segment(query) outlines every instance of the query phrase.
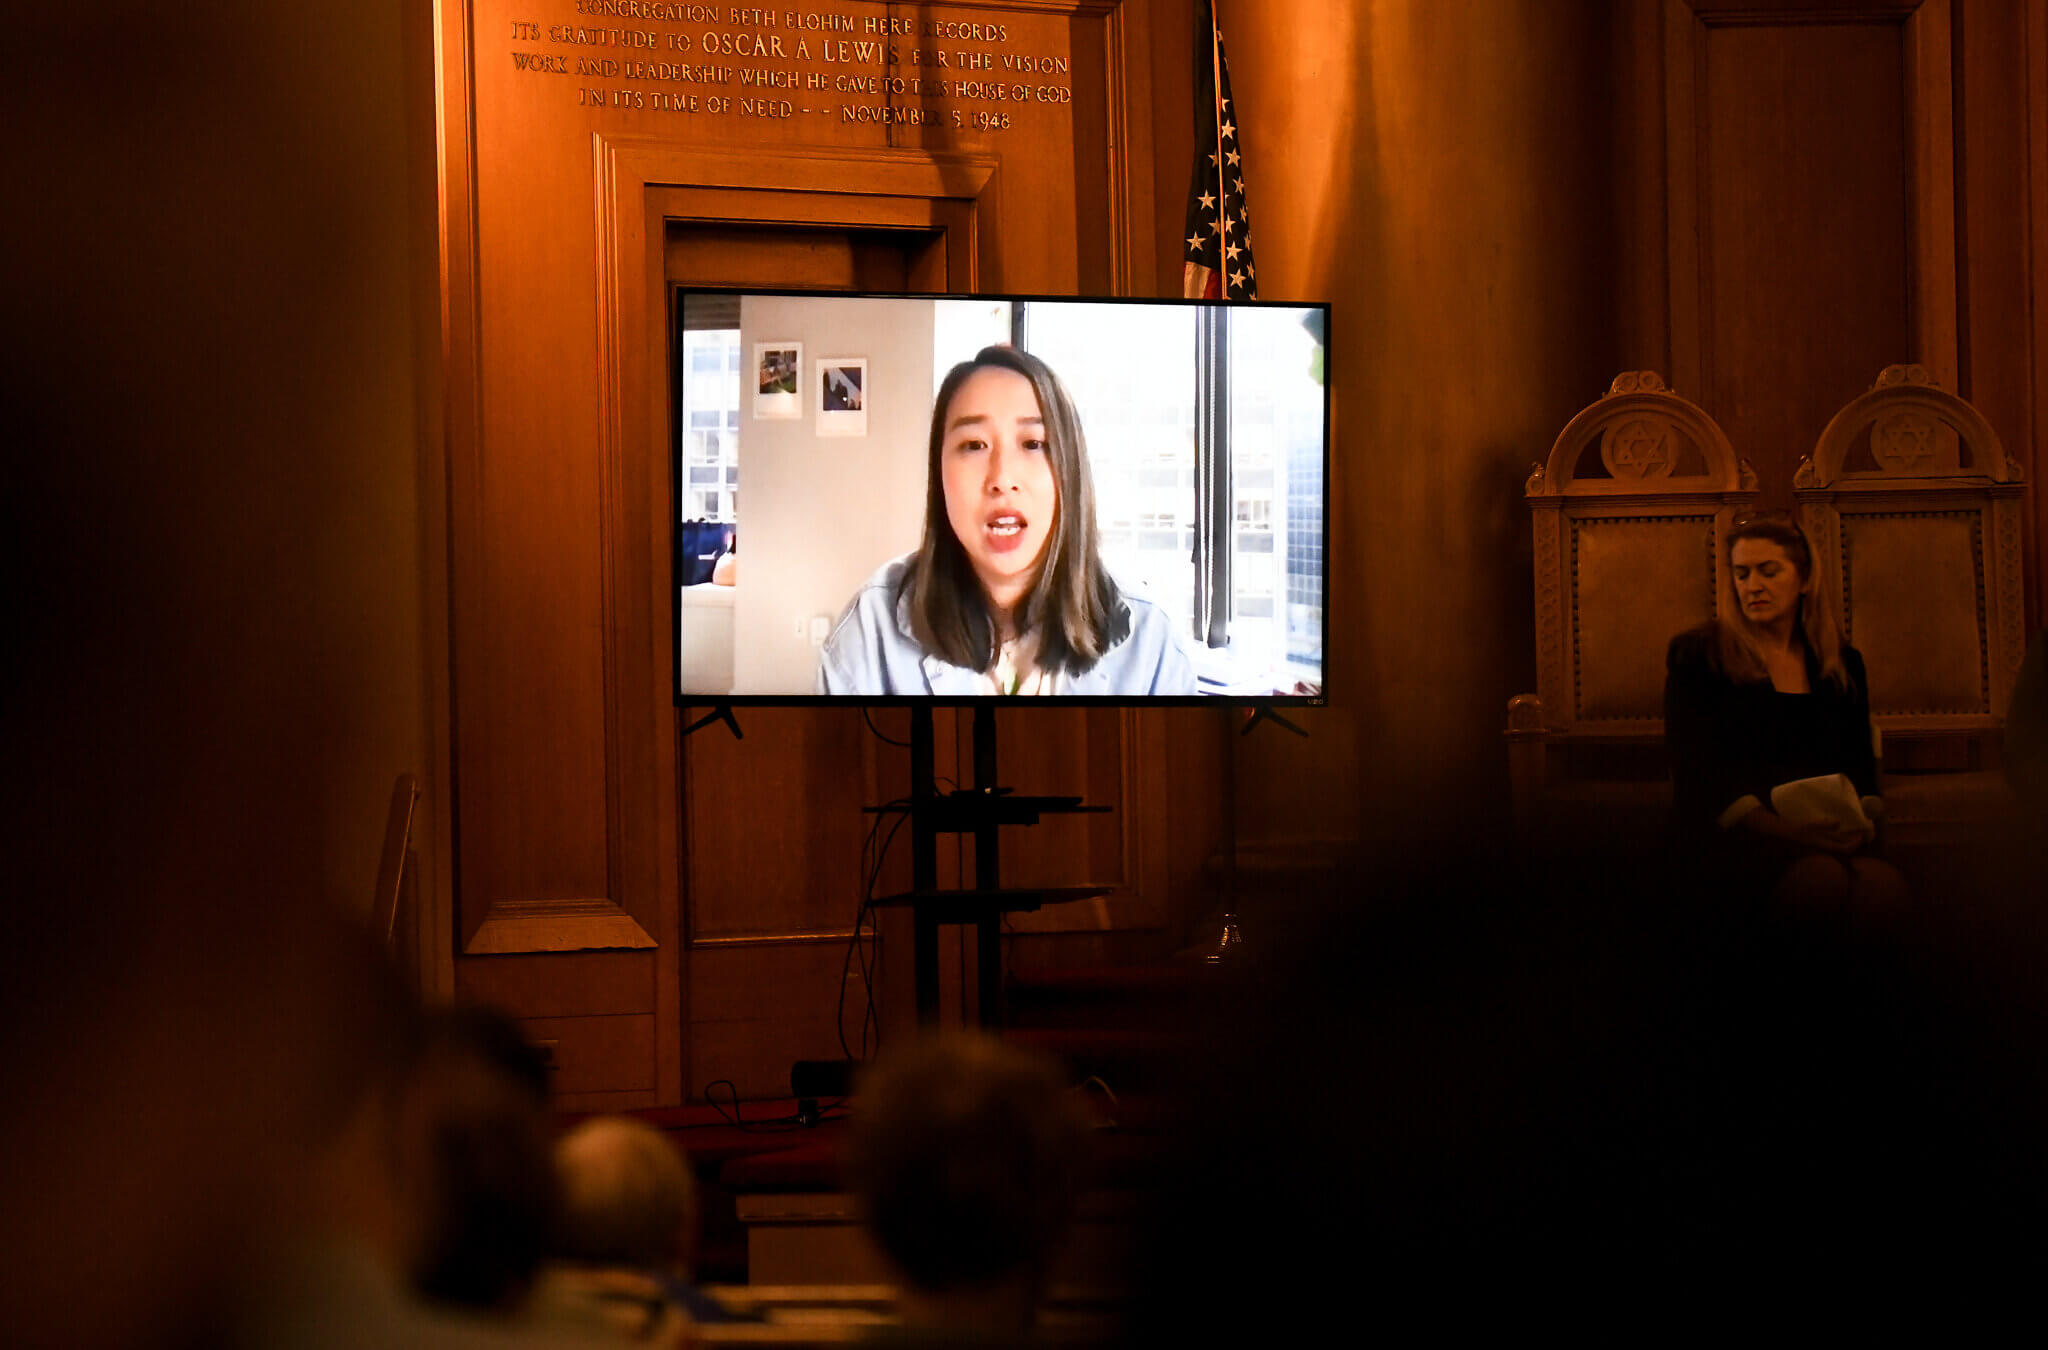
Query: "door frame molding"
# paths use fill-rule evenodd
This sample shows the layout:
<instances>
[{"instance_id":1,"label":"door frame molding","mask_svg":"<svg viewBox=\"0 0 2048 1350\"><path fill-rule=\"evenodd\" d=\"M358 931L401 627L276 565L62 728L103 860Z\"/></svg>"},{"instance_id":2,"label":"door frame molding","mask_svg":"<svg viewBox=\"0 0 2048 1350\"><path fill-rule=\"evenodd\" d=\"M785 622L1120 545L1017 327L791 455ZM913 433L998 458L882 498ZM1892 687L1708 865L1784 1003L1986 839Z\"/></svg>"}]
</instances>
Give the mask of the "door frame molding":
<instances>
[{"instance_id":1,"label":"door frame molding","mask_svg":"<svg viewBox=\"0 0 2048 1350\"><path fill-rule=\"evenodd\" d=\"M677 713L672 694L673 621L668 567L659 565L673 540L670 389L654 355L669 349L666 221L712 220L724 226L803 226L824 229L944 229L949 291L976 290L992 244L981 222L996 215L1001 161L989 154L879 148L815 148L778 156L601 133L592 136L596 229L601 540L604 607L608 872L621 909L652 917L655 942L678 956L661 962L656 982L656 1039L682 1036L681 793ZM659 1100L682 1100L683 1056L657 1049Z\"/></svg>"}]
</instances>

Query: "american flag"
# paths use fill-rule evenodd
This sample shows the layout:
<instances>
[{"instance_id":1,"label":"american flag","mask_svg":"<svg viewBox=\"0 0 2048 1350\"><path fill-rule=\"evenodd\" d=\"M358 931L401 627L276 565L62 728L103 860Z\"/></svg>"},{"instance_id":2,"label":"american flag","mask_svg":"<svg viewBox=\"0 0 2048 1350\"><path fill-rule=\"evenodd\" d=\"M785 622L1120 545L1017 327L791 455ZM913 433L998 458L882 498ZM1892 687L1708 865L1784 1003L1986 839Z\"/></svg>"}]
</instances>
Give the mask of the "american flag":
<instances>
[{"instance_id":1,"label":"american flag","mask_svg":"<svg viewBox=\"0 0 2048 1350\"><path fill-rule=\"evenodd\" d=\"M1207 19L1206 38L1197 37L1196 95L1198 104L1197 145L1186 213L1184 296L1191 298L1257 299L1257 293L1235 112L1225 54L1212 3L1205 0L1200 9Z\"/></svg>"}]
</instances>

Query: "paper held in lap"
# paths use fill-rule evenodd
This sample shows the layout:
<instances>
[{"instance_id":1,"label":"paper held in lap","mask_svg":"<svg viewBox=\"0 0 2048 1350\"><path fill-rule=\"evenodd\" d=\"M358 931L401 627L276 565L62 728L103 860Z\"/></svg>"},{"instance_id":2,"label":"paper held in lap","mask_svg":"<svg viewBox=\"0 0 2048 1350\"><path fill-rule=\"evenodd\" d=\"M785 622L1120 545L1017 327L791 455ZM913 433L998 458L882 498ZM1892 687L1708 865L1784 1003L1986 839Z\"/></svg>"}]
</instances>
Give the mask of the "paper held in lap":
<instances>
[{"instance_id":1,"label":"paper held in lap","mask_svg":"<svg viewBox=\"0 0 2048 1350\"><path fill-rule=\"evenodd\" d=\"M1797 826L1828 824L1874 836L1875 826L1855 787L1845 774L1836 773L1786 782L1773 788L1770 795L1770 808L1788 823Z\"/></svg>"}]
</instances>

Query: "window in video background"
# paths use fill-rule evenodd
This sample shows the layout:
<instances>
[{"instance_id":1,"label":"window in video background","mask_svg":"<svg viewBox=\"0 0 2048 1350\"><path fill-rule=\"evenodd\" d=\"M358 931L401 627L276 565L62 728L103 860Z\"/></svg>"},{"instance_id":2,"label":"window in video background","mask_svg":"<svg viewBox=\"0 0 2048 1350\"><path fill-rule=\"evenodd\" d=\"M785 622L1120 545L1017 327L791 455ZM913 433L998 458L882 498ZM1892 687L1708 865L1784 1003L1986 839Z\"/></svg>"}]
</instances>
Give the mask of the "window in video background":
<instances>
[{"instance_id":1,"label":"window in video background","mask_svg":"<svg viewBox=\"0 0 2048 1350\"><path fill-rule=\"evenodd\" d=\"M1013 303L1006 299L974 299L970 300L940 300L933 303L933 341L934 363L932 394L934 398L947 373L958 363L972 359L975 354L987 346L1011 343L1013 334Z\"/></svg>"},{"instance_id":2,"label":"window in video background","mask_svg":"<svg viewBox=\"0 0 2048 1350\"><path fill-rule=\"evenodd\" d=\"M1231 643L1267 666L1292 665L1319 672L1322 658L1323 479L1324 401L1321 343L1304 321L1309 311L1260 307L1229 312L1233 532Z\"/></svg>"},{"instance_id":3,"label":"window in video background","mask_svg":"<svg viewBox=\"0 0 2048 1350\"><path fill-rule=\"evenodd\" d=\"M738 438L740 394L740 330L733 328L684 332L684 464L686 477L680 500L681 519L730 523L735 520L734 498L738 488Z\"/></svg>"},{"instance_id":4,"label":"window in video background","mask_svg":"<svg viewBox=\"0 0 2048 1350\"><path fill-rule=\"evenodd\" d=\"M1196 650L1198 669L1213 682L1228 686L1321 679L1324 394L1320 338L1305 322L1314 310L1234 307L1228 311L1231 493L1228 514L1208 527L1228 534L1231 548L1228 653ZM1106 561L1122 583L1139 589L1173 615L1184 634L1195 636L1197 497L1197 306L1030 302L1026 308L1026 345L1061 375L1080 409L1097 486L1098 525Z\"/></svg>"},{"instance_id":5,"label":"window in video background","mask_svg":"<svg viewBox=\"0 0 2048 1350\"><path fill-rule=\"evenodd\" d=\"M1098 529L1105 562L1120 584L1138 590L1169 613L1184 634L1193 633L1194 604L1196 312L1191 306L1027 302L1026 346L1049 365L1074 397L1087 441L1096 489Z\"/></svg>"}]
</instances>

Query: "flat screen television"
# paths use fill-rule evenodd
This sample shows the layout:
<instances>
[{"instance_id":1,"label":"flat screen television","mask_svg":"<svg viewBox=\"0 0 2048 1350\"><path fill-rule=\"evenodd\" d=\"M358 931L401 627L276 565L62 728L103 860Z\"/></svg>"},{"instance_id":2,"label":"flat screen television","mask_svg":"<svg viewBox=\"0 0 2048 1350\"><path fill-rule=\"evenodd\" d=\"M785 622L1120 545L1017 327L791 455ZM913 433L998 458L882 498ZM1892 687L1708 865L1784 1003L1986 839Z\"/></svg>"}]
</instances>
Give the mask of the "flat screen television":
<instances>
[{"instance_id":1,"label":"flat screen television","mask_svg":"<svg viewBox=\"0 0 2048 1350\"><path fill-rule=\"evenodd\" d=\"M1030 693L1070 702L1320 704L1326 700L1329 306L1249 302L676 289L671 315L676 703L690 706L991 700Z\"/></svg>"}]
</instances>

